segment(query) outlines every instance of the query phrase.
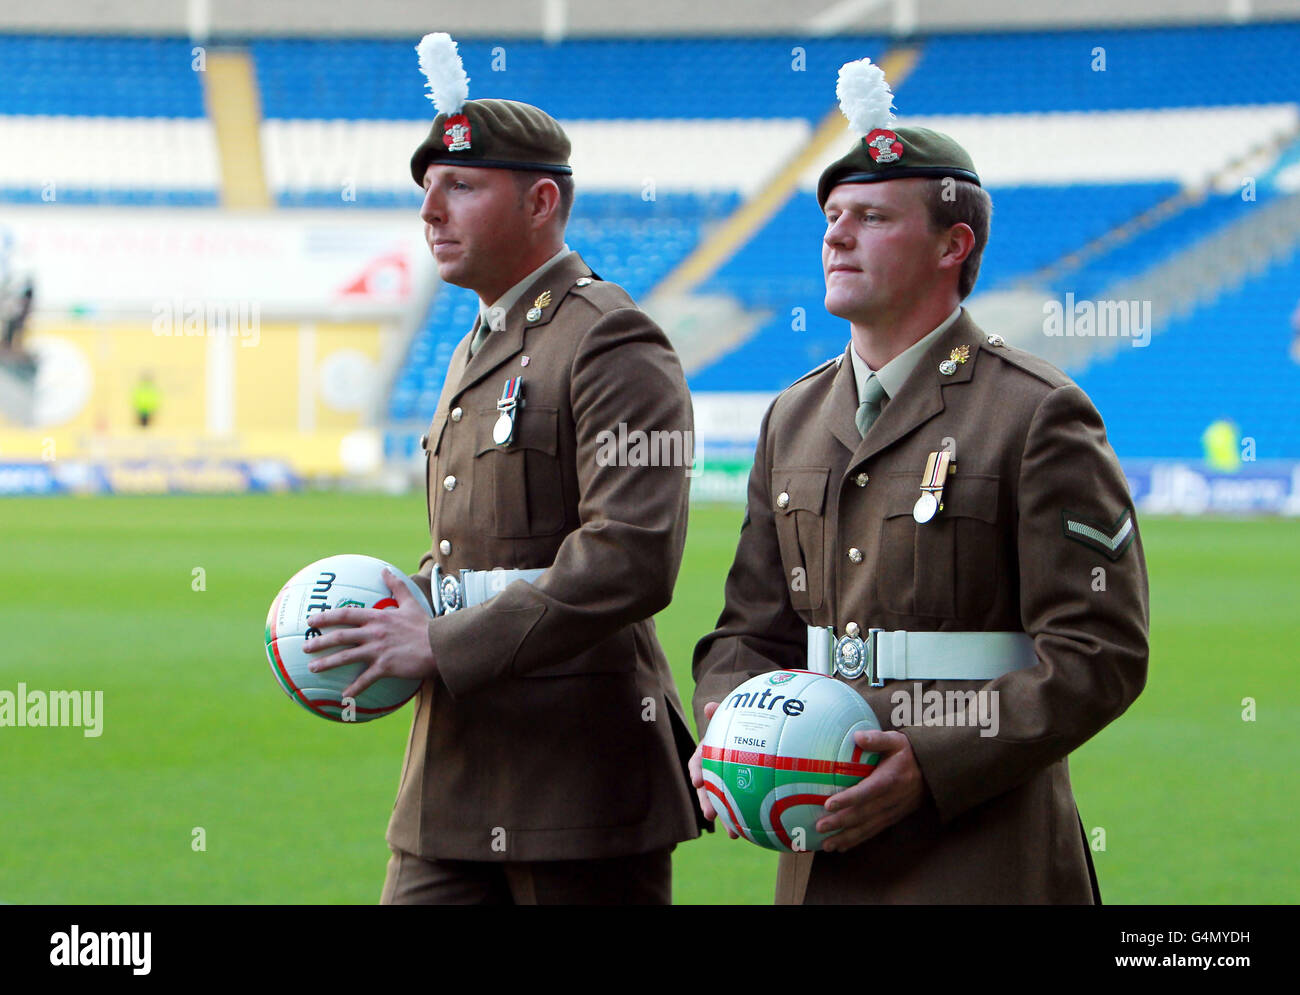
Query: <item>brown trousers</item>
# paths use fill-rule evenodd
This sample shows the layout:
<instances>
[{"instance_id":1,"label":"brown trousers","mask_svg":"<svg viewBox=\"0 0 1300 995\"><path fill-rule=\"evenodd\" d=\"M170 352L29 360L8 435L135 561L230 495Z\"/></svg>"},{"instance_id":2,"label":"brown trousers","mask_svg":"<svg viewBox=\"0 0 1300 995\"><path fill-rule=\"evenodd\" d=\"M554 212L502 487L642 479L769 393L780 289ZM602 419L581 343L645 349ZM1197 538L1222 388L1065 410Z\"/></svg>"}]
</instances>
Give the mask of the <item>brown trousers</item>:
<instances>
[{"instance_id":1,"label":"brown trousers","mask_svg":"<svg viewBox=\"0 0 1300 995\"><path fill-rule=\"evenodd\" d=\"M380 904L573 905L671 905L671 855L673 847L640 854L605 859L520 862L489 862L425 859L393 847Z\"/></svg>"}]
</instances>

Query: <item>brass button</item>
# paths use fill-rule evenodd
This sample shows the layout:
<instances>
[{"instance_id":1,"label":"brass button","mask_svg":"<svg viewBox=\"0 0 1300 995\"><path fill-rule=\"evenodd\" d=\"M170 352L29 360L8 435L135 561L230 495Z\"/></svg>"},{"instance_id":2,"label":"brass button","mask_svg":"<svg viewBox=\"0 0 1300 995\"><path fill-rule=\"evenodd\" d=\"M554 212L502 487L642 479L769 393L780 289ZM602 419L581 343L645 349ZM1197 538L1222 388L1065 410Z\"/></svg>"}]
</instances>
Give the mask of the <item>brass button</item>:
<instances>
[{"instance_id":1,"label":"brass button","mask_svg":"<svg viewBox=\"0 0 1300 995\"><path fill-rule=\"evenodd\" d=\"M991 334L987 336L987 340L990 345L999 347L1005 345L1005 341L1003 337L997 334Z\"/></svg>"},{"instance_id":2,"label":"brass button","mask_svg":"<svg viewBox=\"0 0 1300 995\"><path fill-rule=\"evenodd\" d=\"M849 637L857 637L860 632L860 628L857 622L851 621L847 623L845 631Z\"/></svg>"},{"instance_id":3,"label":"brass button","mask_svg":"<svg viewBox=\"0 0 1300 995\"><path fill-rule=\"evenodd\" d=\"M848 558L854 563L860 563L864 557L862 553L857 547L851 547L848 551Z\"/></svg>"},{"instance_id":4,"label":"brass button","mask_svg":"<svg viewBox=\"0 0 1300 995\"><path fill-rule=\"evenodd\" d=\"M444 489L450 492L457 486L457 480L453 475L449 475L444 478L443 483Z\"/></svg>"},{"instance_id":5,"label":"brass button","mask_svg":"<svg viewBox=\"0 0 1300 995\"><path fill-rule=\"evenodd\" d=\"M429 435L425 434L420 437L420 449L427 449L428 440L428 436Z\"/></svg>"},{"instance_id":6,"label":"brass button","mask_svg":"<svg viewBox=\"0 0 1300 995\"><path fill-rule=\"evenodd\" d=\"M777 504L779 508L783 509L787 508L790 502L790 498L788 492L781 492L777 499Z\"/></svg>"},{"instance_id":7,"label":"brass button","mask_svg":"<svg viewBox=\"0 0 1300 995\"><path fill-rule=\"evenodd\" d=\"M856 486L863 487L867 484L869 478L867 473L859 473L855 478Z\"/></svg>"},{"instance_id":8,"label":"brass button","mask_svg":"<svg viewBox=\"0 0 1300 995\"><path fill-rule=\"evenodd\" d=\"M452 543L448 540L444 539L440 541L439 546L440 552L444 555L449 555L452 551Z\"/></svg>"},{"instance_id":9,"label":"brass button","mask_svg":"<svg viewBox=\"0 0 1300 995\"><path fill-rule=\"evenodd\" d=\"M463 416L463 411L461 407L456 407L451 411L450 415L453 422L459 422Z\"/></svg>"},{"instance_id":10,"label":"brass button","mask_svg":"<svg viewBox=\"0 0 1300 995\"><path fill-rule=\"evenodd\" d=\"M584 287L588 286L594 281L589 277L581 277L576 282L576 286L580 287Z\"/></svg>"}]
</instances>

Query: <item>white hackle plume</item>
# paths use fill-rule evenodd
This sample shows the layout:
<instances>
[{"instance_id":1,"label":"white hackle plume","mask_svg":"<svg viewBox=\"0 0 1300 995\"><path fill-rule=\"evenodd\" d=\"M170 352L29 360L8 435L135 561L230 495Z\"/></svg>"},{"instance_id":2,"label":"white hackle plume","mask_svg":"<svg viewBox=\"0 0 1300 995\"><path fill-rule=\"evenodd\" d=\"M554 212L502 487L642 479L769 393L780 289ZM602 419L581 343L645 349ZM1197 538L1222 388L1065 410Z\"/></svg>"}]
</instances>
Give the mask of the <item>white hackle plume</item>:
<instances>
[{"instance_id":1,"label":"white hackle plume","mask_svg":"<svg viewBox=\"0 0 1300 995\"><path fill-rule=\"evenodd\" d=\"M427 78L428 97L434 104L437 112L452 115L458 113L468 98L469 82L457 49L457 44L448 33L438 32L425 35L416 48L419 58L419 68Z\"/></svg>"},{"instance_id":2,"label":"white hackle plume","mask_svg":"<svg viewBox=\"0 0 1300 995\"><path fill-rule=\"evenodd\" d=\"M839 71L836 92L841 111L847 119L851 128L856 134L865 135L876 129L886 127L895 119L892 112L893 94L882 69L868 58L844 64Z\"/></svg>"}]
</instances>

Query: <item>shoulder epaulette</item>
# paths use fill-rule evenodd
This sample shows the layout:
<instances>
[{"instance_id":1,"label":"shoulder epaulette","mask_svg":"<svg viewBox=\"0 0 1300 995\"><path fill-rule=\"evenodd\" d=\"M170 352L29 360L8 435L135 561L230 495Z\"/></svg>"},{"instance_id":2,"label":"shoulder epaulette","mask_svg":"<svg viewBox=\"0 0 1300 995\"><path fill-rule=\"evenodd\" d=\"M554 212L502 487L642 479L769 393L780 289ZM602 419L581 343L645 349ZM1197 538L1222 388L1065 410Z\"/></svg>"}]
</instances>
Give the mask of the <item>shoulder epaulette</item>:
<instances>
[{"instance_id":1,"label":"shoulder epaulette","mask_svg":"<svg viewBox=\"0 0 1300 995\"><path fill-rule=\"evenodd\" d=\"M1052 387L1056 387L1072 382L1071 378L1057 367L1041 357L1027 351L1006 345L1000 336L987 336L991 340L985 351L998 356L1009 364L1019 369Z\"/></svg>"},{"instance_id":2,"label":"shoulder epaulette","mask_svg":"<svg viewBox=\"0 0 1300 995\"><path fill-rule=\"evenodd\" d=\"M789 390L798 384L815 376L821 373L832 366L838 367L843 360L845 354L841 354L826 361L803 375L780 392L783 393Z\"/></svg>"}]
</instances>

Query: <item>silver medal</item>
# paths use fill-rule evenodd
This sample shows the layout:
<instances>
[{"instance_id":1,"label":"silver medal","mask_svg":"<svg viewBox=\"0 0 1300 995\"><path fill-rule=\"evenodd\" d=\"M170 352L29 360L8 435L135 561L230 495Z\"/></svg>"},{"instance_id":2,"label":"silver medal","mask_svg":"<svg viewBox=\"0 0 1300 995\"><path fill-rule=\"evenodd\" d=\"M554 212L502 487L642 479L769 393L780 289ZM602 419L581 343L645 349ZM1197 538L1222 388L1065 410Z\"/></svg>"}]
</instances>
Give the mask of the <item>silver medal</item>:
<instances>
[{"instance_id":1,"label":"silver medal","mask_svg":"<svg viewBox=\"0 0 1300 995\"><path fill-rule=\"evenodd\" d=\"M498 445L506 445L510 442L513 430L513 419L510 413L503 411L496 422L493 429L493 441Z\"/></svg>"},{"instance_id":2,"label":"silver medal","mask_svg":"<svg viewBox=\"0 0 1300 995\"><path fill-rule=\"evenodd\" d=\"M929 522L934 516L938 509L938 501L933 493L926 491L921 494L914 506L913 517L916 522L923 524Z\"/></svg>"}]
</instances>

